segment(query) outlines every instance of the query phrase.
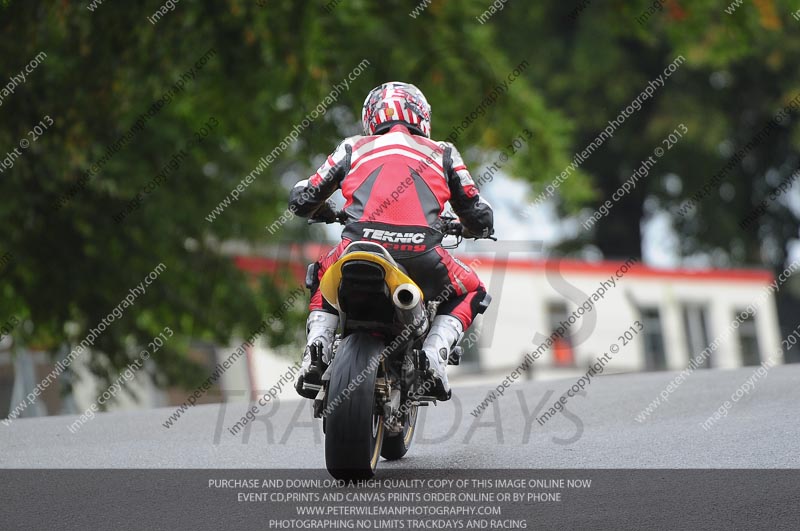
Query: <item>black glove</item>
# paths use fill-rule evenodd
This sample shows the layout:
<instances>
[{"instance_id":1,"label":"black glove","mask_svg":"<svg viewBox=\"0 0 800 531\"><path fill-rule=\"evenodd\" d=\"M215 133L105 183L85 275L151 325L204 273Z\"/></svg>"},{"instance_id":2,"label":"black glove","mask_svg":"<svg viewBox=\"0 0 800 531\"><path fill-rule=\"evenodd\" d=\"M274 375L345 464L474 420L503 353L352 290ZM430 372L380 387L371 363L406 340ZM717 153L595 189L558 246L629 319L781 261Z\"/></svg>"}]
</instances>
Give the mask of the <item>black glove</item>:
<instances>
[{"instance_id":1,"label":"black glove","mask_svg":"<svg viewBox=\"0 0 800 531\"><path fill-rule=\"evenodd\" d=\"M337 221L337 215L335 203L329 199L314 211L313 215L311 217L316 220L322 221L326 223L333 223Z\"/></svg>"},{"instance_id":2,"label":"black glove","mask_svg":"<svg viewBox=\"0 0 800 531\"><path fill-rule=\"evenodd\" d=\"M478 239L487 238L495 233L493 228L484 228L482 232L477 234L473 233L464 225L462 228L462 237L470 239Z\"/></svg>"}]
</instances>

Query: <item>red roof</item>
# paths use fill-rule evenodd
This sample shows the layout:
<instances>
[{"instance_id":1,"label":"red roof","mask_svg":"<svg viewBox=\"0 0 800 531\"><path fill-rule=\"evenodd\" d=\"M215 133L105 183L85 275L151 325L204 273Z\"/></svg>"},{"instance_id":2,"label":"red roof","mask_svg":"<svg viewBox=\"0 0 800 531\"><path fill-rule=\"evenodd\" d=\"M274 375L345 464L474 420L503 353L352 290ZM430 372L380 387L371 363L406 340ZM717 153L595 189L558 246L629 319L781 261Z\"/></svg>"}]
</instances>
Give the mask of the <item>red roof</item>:
<instances>
[{"instance_id":1,"label":"red roof","mask_svg":"<svg viewBox=\"0 0 800 531\"><path fill-rule=\"evenodd\" d=\"M688 269L684 268L668 269L654 268L639 263L631 265L625 276L649 278L658 278L682 280L751 282L761 284L770 283L775 279L772 271L761 269ZM625 262L619 261L606 261L590 262L571 259L550 260L518 259L508 258L505 262L508 270L520 270L539 271L547 269L557 269L564 273L604 276L614 275ZM480 257L480 263L475 266L483 268L501 267L503 261ZM474 256L469 258L474 261Z\"/></svg>"},{"instance_id":2,"label":"red roof","mask_svg":"<svg viewBox=\"0 0 800 531\"><path fill-rule=\"evenodd\" d=\"M477 255L459 255L460 259L466 263L480 259L475 265L481 269L505 266L507 270L518 271L542 271L548 269L557 269L563 273L609 277L617 272L624 262L608 261L589 262L571 259L543 260L516 258L509 258L505 260ZM687 269L683 268L669 269L654 268L639 263L631 265L625 276L644 278L660 278L665 279L728 282L732 281L765 284L773 282L774 276L771 271L763 269ZM308 263L324 255L333 246L329 245L309 244L297 246L289 252L287 258L278 258L258 256L234 256L234 262L241 270L255 274L270 274L287 267L300 281L304 278Z\"/></svg>"}]
</instances>

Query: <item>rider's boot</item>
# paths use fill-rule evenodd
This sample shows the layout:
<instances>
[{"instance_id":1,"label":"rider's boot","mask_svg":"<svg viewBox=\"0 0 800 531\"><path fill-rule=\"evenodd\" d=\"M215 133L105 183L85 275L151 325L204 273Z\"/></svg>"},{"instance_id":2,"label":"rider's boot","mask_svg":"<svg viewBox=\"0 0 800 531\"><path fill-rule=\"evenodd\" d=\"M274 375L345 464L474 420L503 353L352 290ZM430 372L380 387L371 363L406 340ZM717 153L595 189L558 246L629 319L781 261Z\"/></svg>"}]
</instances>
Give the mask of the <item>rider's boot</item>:
<instances>
[{"instance_id":1,"label":"rider's boot","mask_svg":"<svg viewBox=\"0 0 800 531\"><path fill-rule=\"evenodd\" d=\"M423 344L422 348L428 361L429 371L433 384L430 394L439 400L444 401L449 400L452 395L446 373L447 362L451 351L461 337L463 330L461 322L455 317L448 315L437 315L433 321L430 331Z\"/></svg>"},{"instance_id":2,"label":"rider's boot","mask_svg":"<svg viewBox=\"0 0 800 531\"><path fill-rule=\"evenodd\" d=\"M307 343L295 388L299 395L305 398L314 399L318 391L314 389L304 389L304 383L320 386L321 378L330 361L332 347L339 320L338 315L316 310L310 313L307 322Z\"/></svg>"}]
</instances>

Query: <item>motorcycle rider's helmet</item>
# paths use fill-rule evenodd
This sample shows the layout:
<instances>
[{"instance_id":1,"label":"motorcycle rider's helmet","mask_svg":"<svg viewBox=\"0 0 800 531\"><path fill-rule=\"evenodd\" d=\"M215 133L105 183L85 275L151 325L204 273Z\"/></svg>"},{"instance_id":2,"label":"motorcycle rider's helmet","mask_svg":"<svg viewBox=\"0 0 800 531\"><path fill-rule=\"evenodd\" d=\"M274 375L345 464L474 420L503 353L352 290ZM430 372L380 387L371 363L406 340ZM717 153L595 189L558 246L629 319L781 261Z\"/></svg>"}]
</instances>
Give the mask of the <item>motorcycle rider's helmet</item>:
<instances>
[{"instance_id":1,"label":"motorcycle rider's helmet","mask_svg":"<svg viewBox=\"0 0 800 531\"><path fill-rule=\"evenodd\" d=\"M389 82L376 87L367 96L362 107L362 123L365 135L369 136L383 133L398 123L403 123L413 133L430 138L431 118L431 108L422 92L414 85L402 82Z\"/></svg>"}]
</instances>

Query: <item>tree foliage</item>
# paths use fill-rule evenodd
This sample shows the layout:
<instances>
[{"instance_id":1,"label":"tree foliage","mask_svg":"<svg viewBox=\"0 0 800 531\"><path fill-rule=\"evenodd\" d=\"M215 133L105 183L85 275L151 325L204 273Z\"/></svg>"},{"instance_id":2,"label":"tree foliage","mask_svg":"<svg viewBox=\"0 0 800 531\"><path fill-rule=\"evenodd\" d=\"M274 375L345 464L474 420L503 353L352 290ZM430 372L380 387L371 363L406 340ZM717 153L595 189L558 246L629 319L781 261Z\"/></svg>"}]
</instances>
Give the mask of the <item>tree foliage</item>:
<instances>
[{"instance_id":1,"label":"tree foliage","mask_svg":"<svg viewBox=\"0 0 800 531\"><path fill-rule=\"evenodd\" d=\"M773 191L776 185L798 169L798 117L796 113L746 155L687 216L678 215L678 209L720 171L738 149L745 147L780 109L800 93L797 65L800 60L800 22L790 15L798 8L790 1L764 0L745 2L730 15L725 10L729 4L706 1L668 0L659 12L649 0L626 2L548 2L500 13L494 23L504 26L498 37L504 50L536 49L538 67L527 72L531 84L542 92L547 102L569 118L574 134L571 149L579 153L629 102L675 58L683 55L687 61L645 105L582 167L591 179L594 198L585 210L565 197L559 199L562 215L586 215L613 193L678 124L684 123L690 131L651 171L648 177L590 232L584 232L566 248L595 243L607 257L641 256L641 223L657 213L666 211L680 240L680 254L686 256L701 254L718 266L766 264L782 270L789 245L798 237L798 217L787 197L772 202L753 230L742 230L739 222ZM541 182L549 183L555 176L547 174Z\"/></svg>"},{"instance_id":2,"label":"tree foliage","mask_svg":"<svg viewBox=\"0 0 800 531\"><path fill-rule=\"evenodd\" d=\"M310 238L302 223L290 223L274 234L264 230L285 212L287 185L309 174L342 138L358 132L361 103L369 89L388 80L406 80L419 85L433 106L433 137L443 139L483 106L455 141L473 163L505 145L526 128L535 134L530 146L512 158L506 170L541 190L677 55L688 60L673 77L559 188L557 200L561 217L582 217L607 198L680 122L690 131L593 231L581 233L565 250L595 243L607 257L641 255L640 224L658 212L668 213L681 238L682 254L707 253L715 264L766 263L779 268L799 227L787 197L771 203L753 231L740 230L739 221L797 167L798 116L793 115L765 142L758 144L686 218L675 212L799 90L800 23L788 15L795 7L787 0L746 2L730 16L718 2L672 0L640 22L652 2L511 2L483 23L477 21L490 2L436 1L412 18L413 2L351 0L328 2L213 0L183 1L153 24L147 20L164 2L120 3L39 2L3 1L1 71L11 77L43 51L47 56L0 105L0 155L11 150L48 116L55 122L1 174L0 253L3 257L0 318L15 315L25 322L13 331L19 344L52 352L81 339L158 263L168 268L141 300L99 338L94 367L107 378L126 364L132 351L169 325L177 332L166 354L156 358L162 375L189 384L198 378L185 353L189 338L225 343L256 328L260 320L277 310L296 282L288 272L254 280L236 268L221 247L232 242L273 246ZM335 102L307 127L210 223L205 217L345 80L349 88L336 91ZM185 84L113 156L106 153L182 78ZM272 345L288 343L301 327L301 309L268 333ZM118 224L115 219L165 167L169 176ZM485 100L524 60L530 66L488 107ZM217 124L200 143L190 143L213 119ZM365 59L368 66L355 78L347 78Z\"/></svg>"},{"instance_id":3,"label":"tree foliage","mask_svg":"<svg viewBox=\"0 0 800 531\"><path fill-rule=\"evenodd\" d=\"M346 0L328 13L323 3L270 0L265 7L243 0L182 2L152 25L148 19L163 2L104 2L89 10L86 2L4 2L2 12L2 73L17 72L41 51L47 56L0 108L0 147L14 147L47 115L54 122L11 168L0 175L2 189L0 250L14 256L2 277L0 315L17 315L26 323L14 332L18 343L50 352L81 340L159 262L168 268L139 301L98 338L92 367L104 378L111 378L135 352L166 325L177 332L166 353L156 357L161 374L188 385L199 379L184 353L190 337L225 344L234 335L247 336L265 316L275 312L296 282L286 273L252 281L220 250L222 243L279 244L306 234L297 224L271 235L265 230L286 208L287 183L309 174L342 137L356 132L361 104L369 88L394 78L412 81L425 91L434 108L433 135L442 137L476 107L491 88L522 59L504 53L494 44L495 28L474 23L478 8L468 1L436 3L416 21L409 17L407 3L391 2L376 4ZM549 110L538 93L522 80L459 138L458 145L492 148L525 126L539 133L536 147L521 155L514 164L551 171L564 164L568 135L556 110ZM337 99L212 222L205 217L365 58L370 64ZM214 55L118 151L107 154L147 111L211 49ZM183 148L187 156L119 224L114 220ZM301 328L299 308L293 318L269 331L271 344L288 343ZM212 117L218 124L202 142L186 147Z\"/></svg>"}]
</instances>

